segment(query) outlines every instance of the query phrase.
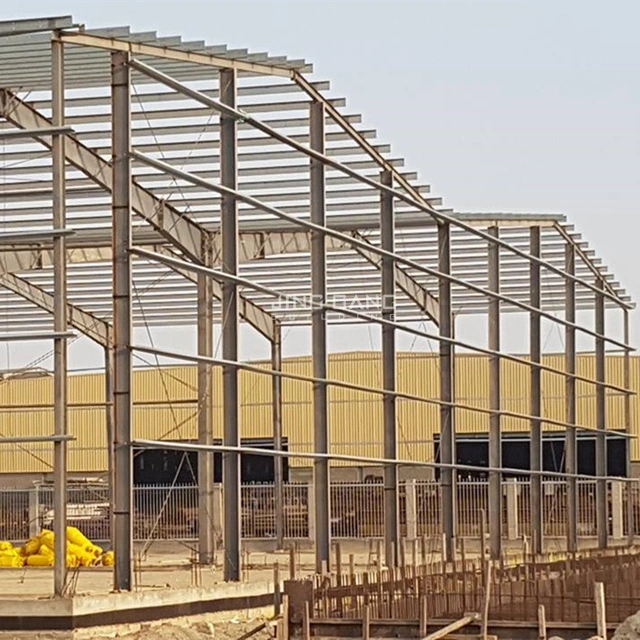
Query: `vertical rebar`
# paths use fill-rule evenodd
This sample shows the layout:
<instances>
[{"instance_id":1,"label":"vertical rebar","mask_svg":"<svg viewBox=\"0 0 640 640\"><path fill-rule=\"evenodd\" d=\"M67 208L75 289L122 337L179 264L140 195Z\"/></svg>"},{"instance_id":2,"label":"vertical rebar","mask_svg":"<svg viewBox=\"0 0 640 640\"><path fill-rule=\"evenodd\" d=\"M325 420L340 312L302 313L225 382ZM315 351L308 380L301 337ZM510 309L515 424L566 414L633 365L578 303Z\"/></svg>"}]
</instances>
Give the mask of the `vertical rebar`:
<instances>
[{"instance_id":1,"label":"vertical rebar","mask_svg":"<svg viewBox=\"0 0 640 640\"><path fill-rule=\"evenodd\" d=\"M596 425L599 432L596 435L596 475L600 477L596 482L596 524L599 548L604 548L608 546L609 529L608 514L608 498L607 481L603 477L607 475L606 405L606 389L603 385L606 381L605 339L601 337L595 337L595 380L601 384L596 385ZM598 277L596 284L599 290L595 295L595 331L599 336L604 336L605 326L605 299L603 294L604 284L602 279Z\"/></svg>"},{"instance_id":2,"label":"vertical rebar","mask_svg":"<svg viewBox=\"0 0 640 640\"><path fill-rule=\"evenodd\" d=\"M530 306L537 311L530 311L530 374L531 384L530 411L531 417L530 466L531 471L543 471L542 448L541 393L541 370L538 366L541 362L541 317L539 311L541 307L541 292L540 279L541 271L539 262L532 260L530 264ZM544 534L542 504L542 476L538 474L531 476L530 504L531 518L531 532L534 548L533 553L542 553L544 544L543 535ZM541 236L541 230L539 226L532 226L530 230L530 256L540 258L541 248L540 244Z\"/></svg>"},{"instance_id":3,"label":"vertical rebar","mask_svg":"<svg viewBox=\"0 0 640 640\"><path fill-rule=\"evenodd\" d=\"M286 519L284 495L283 457L275 456L273 460L274 468L274 508L276 544L278 549L284 549L285 523ZM273 447L277 451L283 451L282 412L282 378L276 375L271 377L272 390ZM271 364L274 371L282 371L282 333L280 323L276 323L274 336L271 345Z\"/></svg>"},{"instance_id":4,"label":"vertical rebar","mask_svg":"<svg viewBox=\"0 0 640 640\"><path fill-rule=\"evenodd\" d=\"M240 482L240 457L238 453L224 453L222 457L223 464L224 520L224 545L225 549L224 576L226 581L239 581L241 577L241 509ZM223 366L223 399L224 445L236 447L240 445L238 371L234 363ZM225 280L222 289L222 336L223 358L232 363L238 361L238 343L239 313L237 283ZM238 236L237 199L231 195L223 195L221 208L222 254L223 271L232 275L238 275ZM223 113L220 117L220 168L221 184L233 190L237 189L237 124L235 118ZM219 94L221 103L236 108L236 72L232 69L224 69L219 72Z\"/></svg>"},{"instance_id":5,"label":"vertical rebar","mask_svg":"<svg viewBox=\"0 0 640 640\"><path fill-rule=\"evenodd\" d=\"M440 278L439 283L439 334L443 339L439 344L440 398L443 403L440 408L440 424L441 438L440 443L441 461L446 464L456 463L455 448L455 432L453 418L453 347L450 341L452 334L451 285L447 278ZM440 473L441 485L443 531L445 544L444 553L446 561L453 561L455 553L456 515L456 472L450 468L443 468ZM451 272L451 232L449 223L439 223L438 228L438 270L448 276Z\"/></svg>"},{"instance_id":6,"label":"vertical rebar","mask_svg":"<svg viewBox=\"0 0 640 640\"><path fill-rule=\"evenodd\" d=\"M215 546L215 533L213 525L214 499L214 453L209 451L200 451L198 455L198 542L199 548L198 559L200 564L209 565L214 562ZM213 357L213 280L200 272L197 277L197 346L199 356ZM200 361L197 366L198 426L198 443L210 446L213 442L212 397L212 364ZM212 267L212 250L210 237L204 234L200 258L206 267Z\"/></svg>"},{"instance_id":7,"label":"vertical rebar","mask_svg":"<svg viewBox=\"0 0 640 640\"><path fill-rule=\"evenodd\" d=\"M567 375L565 379L565 420L567 424L575 425L577 416L576 395L576 332L574 328L568 324L565 327L565 368ZM576 478L569 475L566 480L567 498L566 520L567 536L567 548L570 553L578 550L578 488ZM578 473L577 442L577 433L575 428L567 427L565 435L565 473L574 474ZM567 278L565 282L565 320L569 323L575 324L576 316L576 288L574 279ZM571 243L566 243L565 248L565 271L572 276L575 272L575 249Z\"/></svg>"},{"instance_id":8,"label":"vertical rebar","mask_svg":"<svg viewBox=\"0 0 640 640\"><path fill-rule=\"evenodd\" d=\"M499 355L501 339L500 320L501 311L499 298L491 297L488 301L488 348L495 353L489 357L489 394L490 408L495 412L490 415L489 424L489 467L496 469L502 467L502 451L501 398L501 360ZM489 524L489 542L491 559L500 559L502 550L502 515L503 510L502 493L502 475L500 471L495 470L489 472L488 500ZM500 293L500 246L496 243L490 241L488 245L488 290L496 293ZM499 238L499 227L491 226L488 231L491 236Z\"/></svg>"},{"instance_id":9,"label":"vertical rebar","mask_svg":"<svg viewBox=\"0 0 640 640\"><path fill-rule=\"evenodd\" d=\"M327 378L328 365L327 358L327 331L325 310L317 305L326 304L326 244L324 232L314 230L311 234L311 274L312 298L314 305L312 312L312 348L313 374L315 378L323 380ZM316 571L321 572L324 566L328 568L330 564L330 511L329 466L328 460L314 460L315 524L315 547ZM317 380L313 385L314 428L314 452L329 453L328 395L327 384ZM311 158L310 165L310 188L311 222L324 227L326 221L325 190L325 168L323 163ZM325 142L325 115L324 104L314 101L310 106L310 146L314 150L324 154Z\"/></svg>"},{"instance_id":10,"label":"vertical rebar","mask_svg":"<svg viewBox=\"0 0 640 640\"><path fill-rule=\"evenodd\" d=\"M54 445L54 520L55 546L54 591L56 597L64 594L67 574L66 559L67 447L66 441L56 441ZM57 435L66 435L68 430L67 415L67 343L66 338L61 337L54 340L54 430ZM53 315L54 331L62 333L67 331L66 243L64 236L55 236L53 240L54 292L54 311ZM52 184L53 228L63 229L66 225L65 182L65 135L55 134L52 137ZM65 118L64 109L64 44L54 36L52 42L52 84L51 97L53 126L63 126Z\"/></svg>"},{"instance_id":11,"label":"vertical rebar","mask_svg":"<svg viewBox=\"0 0 640 640\"><path fill-rule=\"evenodd\" d=\"M388 566L395 566L399 557L399 516L398 469L396 464L386 464L384 468L384 518L385 554ZM383 390L396 392L396 344L395 327L384 324L382 328L382 346ZM389 256L384 256L381 261L381 292L382 298L381 313L384 320L395 321L395 260ZM383 395L384 451L385 458L393 460L398 458L396 408L396 397L392 395ZM395 218L392 195L382 191L381 196L380 222L381 232L381 248L390 253L395 253ZM381 183L389 187L393 186L393 179L390 171L382 171L381 176Z\"/></svg>"},{"instance_id":12,"label":"vertical rebar","mask_svg":"<svg viewBox=\"0 0 640 640\"><path fill-rule=\"evenodd\" d=\"M132 462L131 439L132 415L131 380L131 336L132 318L131 295L132 281L130 249L131 241L131 177L130 144L131 127L129 54L125 52L115 52L111 54L112 74L112 163L113 271L114 343L114 417L115 421L114 458L115 473L114 504L114 550L115 554L114 581L114 590L132 590Z\"/></svg>"}]
</instances>

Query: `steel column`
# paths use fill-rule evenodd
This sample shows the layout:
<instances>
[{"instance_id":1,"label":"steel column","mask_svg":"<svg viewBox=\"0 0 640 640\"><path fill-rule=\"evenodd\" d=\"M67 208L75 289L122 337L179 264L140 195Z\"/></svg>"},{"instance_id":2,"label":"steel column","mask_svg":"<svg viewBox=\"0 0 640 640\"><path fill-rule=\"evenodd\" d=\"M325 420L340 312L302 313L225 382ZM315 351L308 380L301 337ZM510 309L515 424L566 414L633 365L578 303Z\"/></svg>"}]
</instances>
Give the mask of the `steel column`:
<instances>
[{"instance_id":1,"label":"steel column","mask_svg":"<svg viewBox=\"0 0 640 640\"><path fill-rule=\"evenodd\" d=\"M311 232L311 275L312 299L315 304L311 314L313 375L316 379L326 380L328 371L326 311L322 308L315 305L326 303L326 241L324 232L316 229ZM316 569L319 573L330 566L330 509L329 462L325 459L316 459L314 463L315 541ZM318 380L313 385L314 431L314 452L319 453L329 453L329 443L328 387L326 383ZM310 162L310 190L311 222L324 227L326 222L325 183L325 165L319 160L312 158ZM310 148L320 153L324 153L325 141L325 111L322 103L313 102L310 107Z\"/></svg>"},{"instance_id":2,"label":"steel column","mask_svg":"<svg viewBox=\"0 0 640 640\"><path fill-rule=\"evenodd\" d=\"M540 264L539 260L532 260L530 264L530 306L535 310L530 312L530 351L531 407L530 412L531 416L530 467L533 471L543 471L542 446L541 397L541 371L538 365L541 363L541 317L538 311L541 307ZM531 513L531 531L533 542L533 549L535 553L542 553L544 544L543 535L544 535L542 505L542 476L536 475L531 477L530 509ZM539 259L541 250L540 242L541 238L540 227L534 226L530 228L530 255Z\"/></svg>"},{"instance_id":3,"label":"steel column","mask_svg":"<svg viewBox=\"0 0 640 640\"><path fill-rule=\"evenodd\" d=\"M399 519L398 470L397 464L387 464L384 468L384 513L385 525L384 536L386 561L388 566L397 566L399 558L400 525ZM384 324L382 328L382 346L383 390L396 392L396 360L395 329L394 325ZM394 321L395 307L395 260L389 256L384 256L381 261L381 289L382 301L381 310L383 319ZM396 397L392 395L383 395L384 448L384 457L388 459L398 459L397 433ZM387 192L382 192L380 220L382 249L390 253L395 253L395 219L392 196ZM389 187L393 186L393 178L390 171L382 171L381 176L381 183Z\"/></svg>"},{"instance_id":4,"label":"steel column","mask_svg":"<svg viewBox=\"0 0 640 640\"><path fill-rule=\"evenodd\" d=\"M632 501L633 489L632 485L628 484L625 487L625 495L627 503L627 542L629 546L633 545L635 534L634 516L632 506ZM631 382L631 353L629 349L624 349L624 371L623 386L629 391ZM624 398L624 418L625 432L631 433L631 393L627 392ZM629 313L626 308L622 308L623 316L623 338L628 345L630 337ZM632 472L631 467L631 459L630 442L625 442L626 454L626 468L627 476L630 477Z\"/></svg>"},{"instance_id":5,"label":"steel column","mask_svg":"<svg viewBox=\"0 0 640 640\"><path fill-rule=\"evenodd\" d=\"M576 380L573 376L576 372L576 331L571 325L565 325L565 368L567 375L565 379L565 421L570 425L575 425L577 416L576 393ZM567 502L567 548L571 553L578 550L578 532L577 528L578 510L578 489L575 477L568 476L566 480ZM577 432L575 428L567 427L565 434L565 470L567 474L576 474L578 469L577 444ZM574 279L567 278L565 282L565 319L572 324L576 322L576 287ZM568 242L565 246L565 271L573 276L575 270L575 247Z\"/></svg>"},{"instance_id":6,"label":"steel column","mask_svg":"<svg viewBox=\"0 0 640 640\"><path fill-rule=\"evenodd\" d=\"M228 581L239 581L241 577L241 506L240 483L240 456L236 453L224 453L223 458L224 534L225 560L224 565L224 578ZM222 309L222 336L223 358L230 363L238 361L239 306L237 284L231 280L223 282ZM238 370L234 363L223 366L223 399L224 445L231 446L240 446ZM221 211L222 247L222 266L225 273L238 275L238 227L237 200L232 194L226 194L222 196ZM220 113L220 170L221 184L233 190L237 189L237 120L228 114ZM236 72L230 68L219 71L219 94L222 103L235 108L237 93Z\"/></svg>"},{"instance_id":7,"label":"steel column","mask_svg":"<svg viewBox=\"0 0 640 640\"><path fill-rule=\"evenodd\" d=\"M276 544L278 549L284 549L285 524L283 462L282 457L274 457L275 521ZM283 451L282 410L283 397L282 392L282 376L272 376L272 411L274 450ZM282 333L280 324L276 322L274 338L271 344L271 363L273 371L282 371Z\"/></svg>"},{"instance_id":8,"label":"steel column","mask_svg":"<svg viewBox=\"0 0 640 640\"><path fill-rule=\"evenodd\" d=\"M66 550L67 454L67 441L61 440L54 442L54 522L53 527L55 535L54 592L58 597L64 594L67 574ZM56 435L65 436L68 431L67 392L67 338L61 335L54 339L54 431ZM64 334L67 330L66 235L56 235L53 239L54 297L54 311L53 316L54 332ZM52 138L52 181L53 227L59 229L66 228L64 135L54 134ZM51 96L53 125L61 128L64 124L64 45L54 36L52 43L52 89Z\"/></svg>"},{"instance_id":9,"label":"steel column","mask_svg":"<svg viewBox=\"0 0 640 640\"><path fill-rule=\"evenodd\" d=\"M214 505L214 460L213 453L204 451L198 453L198 543L200 564L209 565L214 562L215 542L215 534L213 525ZM197 277L197 339L198 355L213 357L213 280L200 272ZM212 365L201 360L197 365L198 427L198 443L209 445L213 443L212 399ZM212 253L209 237L204 237L201 255L202 263L207 267L212 267Z\"/></svg>"},{"instance_id":10,"label":"steel column","mask_svg":"<svg viewBox=\"0 0 640 640\"><path fill-rule=\"evenodd\" d=\"M596 446L595 457L596 475L603 477L607 475L606 405L606 389L600 383L596 387L596 425L599 431L596 437ZM608 495L607 480L599 478L596 482L596 523L599 548L606 548L608 544L609 533L608 510ZM595 298L595 331L604 336L605 326L605 313L604 282L599 278L596 282L598 289ZM606 382L606 364L605 341L601 338L595 338L596 381L602 383Z\"/></svg>"},{"instance_id":11,"label":"steel column","mask_svg":"<svg viewBox=\"0 0 640 640\"><path fill-rule=\"evenodd\" d=\"M131 296L132 280L130 247L131 243L131 170L130 151L131 121L129 56L125 52L112 53L112 164L113 260L114 352L114 411L115 427L114 450L114 549L115 555L114 590L132 590L132 454L131 443L132 421L132 399L131 394L132 372L131 356L132 314Z\"/></svg>"},{"instance_id":12,"label":"steel column","mask_svg":"<svg viewBox=\"0 0 640 640\"><path fill-rule=\"evenodd\" d=\"M489 298L488 303L488 346L492 353L489 359L489 408L496 413L491 413L489 421L489 466L497 469L502 466L502 429L500 412L502 408L501 395L501 359L499 355L501 339L501 311L499 298ZM499 559L502 552L502 519L503 511L502 488L502 473L497 470L489 472L489 485L488 516L490 547L490 554L493 559ZM494 242L490 242L488 246L488 290L499 293L500 289L500 246ZM497 226L489 227L489 232L492 237L499 238L499 230Z\"/></svg>"},{"instance_id":13,"label":"steel column","mask_svg":"<svg viewBox=\"0 0 640 640\"><path fill-rule=\"evenodd\" d=\"M115 529L114 516L114 494L115 478L114 455L114 354L112 346L106 346L104 350L105 378L105 419L106 429L107 451L109 494L109 540L113 546L113 538Z\"/></svg>"},{"instance_id":14,"label":"steel column","mask_svg":"<svg viewBox=\"0 0 640 640\"><path fill-rule=\"evenodd\" d=\"M446 278L441 278L438 285L439 291L439 336L444 339L439 342L440 399L443 404L440 407L440 442L441 462L449 465L456 463L455 444L454 412L452 404L454 400L453 389L453 365L454 351L452 342L453 332L451 302L451 281ZM456 491L457 475L455 470L449 467L441 470L442 517L445 542L444 555L448 561L453 560L455 555L456 516ZM451 273L451 229L449 223L439 223L438 228L438 268L440 272L447 275Z\"/></svg>"}]
</instances>

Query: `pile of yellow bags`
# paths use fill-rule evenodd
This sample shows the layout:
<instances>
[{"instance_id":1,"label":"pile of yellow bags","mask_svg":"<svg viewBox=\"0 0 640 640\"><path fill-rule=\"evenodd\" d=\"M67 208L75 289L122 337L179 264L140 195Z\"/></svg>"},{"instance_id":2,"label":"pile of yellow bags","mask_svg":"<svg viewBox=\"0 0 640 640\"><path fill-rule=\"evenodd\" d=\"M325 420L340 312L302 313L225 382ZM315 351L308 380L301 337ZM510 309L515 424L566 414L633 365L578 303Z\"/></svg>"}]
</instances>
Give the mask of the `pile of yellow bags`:
<instances>
[{"instance_id":1,"label":"pile of yellow bags","mask_svg":"<svg viewBox=\"0 0 640 640\"><path fill-rule=\"evenodd\" d=\"M45 566L43 567L54 566L54 532L43 528L39 536L29 539L21 548L17 549L9 542L4 541L0 542L0 567ZM104 552L102 548L94 544L89 540L75 527L67 527L67 541L66 562L68 567L84 567L100 565L113 566L114 562L114 556L113 551Z\"/></svg>"}]
</instances>

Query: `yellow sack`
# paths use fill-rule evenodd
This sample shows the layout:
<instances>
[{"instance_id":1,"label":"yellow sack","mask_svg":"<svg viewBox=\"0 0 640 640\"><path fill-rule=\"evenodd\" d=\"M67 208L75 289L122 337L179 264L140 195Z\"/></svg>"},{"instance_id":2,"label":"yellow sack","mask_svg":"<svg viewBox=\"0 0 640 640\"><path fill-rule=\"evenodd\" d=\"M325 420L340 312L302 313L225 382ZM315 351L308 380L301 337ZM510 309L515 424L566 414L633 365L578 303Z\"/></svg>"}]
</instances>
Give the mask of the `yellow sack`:
<instances>
[{"instance_id":1,"label":"yellow sack","mask_svg":"<svg viewBox=\"0 0 640 640\"><path fill-rule=\"evenodd\" d=\"M22 548L22 555L26 556L30 556L38 553L41 545L41 542L39 538L30 538L25 544Z\"/></svg>"},{"instance_id":2,"label":"yellow sack","mask_svg":"<svg viewBox=\"0 0 640 640\"><path fill-rule=\"evenodd\" d=\"M23 559L17 556L4 555L0 555L0 567L23 567Z\"/></svg>"},{"instance_id":3,"label":"yellow sack","mask_svg":"<svg viewBox=\"0 0 640 640\"><path fill-rule=\"evenodd\" d=\"M67 527L67 540L72 543L84 548L84 547L92 545L91 541L83 535L81 531L75 527Z\"/></svg>"},{"instance_id":4,"label":"yellow sack","mask_svg":"<svg viewBox=\"0 0 640 640\"><path fill-rule=\"evenodd\" d=\"M79 562L78 559L75 555L71 554L67 554L67 567L74 568L79 566Z\"/></svg>"},{"instance_id":5,"label":"yellow sack","mask_svg":"<svg viewBox=\"0 0 640 640\"><path fill-rule=\"evenodd\" d=\"M97 559L99 559L103 554L103 549L96 545L91 544L85 547L85 551L93 556Z\"/></svg>"},{"instance_id":6,"label":"yellow sack","mask_svg":"<svg viewBox=\"0 0 640 640\"><path fill-rule=\"evenodd\" d=\"M84 551L80 556L76 556L78 557L80 566L84 567L88 567L92 565L94 558L92 555L88 554Z\"/></svg>"},{"instance_id":7,"label":"yellow sack","mask_svg":"<svg viewBox=\"0 0 640 640\"><path fill-rule=\"evenodd\" d=\"M42 545L39 550L38 554L44 556L54 558L54 551L45 545Z\"/></svg>"},{"instance_id":8,"label":"yellow sack","mask_svg":"<svg viewBox=\"0 0 640 640\"><path fill-rule=\"evenodd\" d=\"M31 566L36 567L38 566L43 567L48 567L53 566L53 557L49 556L39 555L41 554L36 554L28 556L26 562L27 566Z\"/></svg>"},{"instance_id":9,"label":"yellow sack","mask_svg":"<svg viewBox=\"0 0 640 640\"><path fill-rule=\"evenodd\" d=\"M13 548L12 549L2 550L0 552L0 557L19 557L19 555L18 550L17 550Z\"/></svg>"},{"instance_id":10,"label":"yellow sack","mask_svg":"<svg viewBox=\"0 0 640 640\"><path fill-rule=\"evenodd\" d=\"M54 551L55 540L54 533L50 531L45 531L39 536L40 544L45 546Z\"/></svg>"},{"instance_id":11,"label":"yellow sack","mask_svg":"<svg viewBox=\"0 0 640 640\"><path fill-rule=\"evenodd\" d=\"M8 541L0 541L0 552L3 551L11 550L14 548L12 543Z\"/></svg>"},{"instance_id":12,"label":"yellow sack","mask_svg":"<svg viewBox=\"0 0 640 640\"><path fill-rule=\"evenodd\" d=\"M103 566L111 567L114 566L115 557L114 556L114 552L112 551L108 551L103 554L102 558L102 562Z\"/></svg>"}]
</instances>

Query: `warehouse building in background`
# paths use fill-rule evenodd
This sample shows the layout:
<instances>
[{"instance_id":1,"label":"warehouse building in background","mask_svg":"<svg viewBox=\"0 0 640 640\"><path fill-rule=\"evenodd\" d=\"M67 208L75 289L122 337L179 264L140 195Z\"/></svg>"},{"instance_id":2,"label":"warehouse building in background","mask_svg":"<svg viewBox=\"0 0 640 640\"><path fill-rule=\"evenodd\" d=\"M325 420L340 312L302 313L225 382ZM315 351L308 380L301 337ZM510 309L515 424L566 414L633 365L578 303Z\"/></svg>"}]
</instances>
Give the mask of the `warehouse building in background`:
<instances>
[{"instance_id":1,"label":"warehouse building in background","mask_svg":"<svg viewBox=\"0 0 640 640\"><path fill-rule=\"evenodd\" d=\"M194 365L134 370L134 437L197 442L197 369ZM69 425L76 440L69 446L69 471L75 480L107 480L109 466L103 373L82 373L69 377ZM332 452L349 455L381 457L383 437L382 401L379 395L337 388L330 391ZM7 433L37 434L52 430L51 409L20 409L33 397L52 400L52 377L43 371L25 378L8 378L0 387L0 432ZM438 407L408 402L398 402L398 459L439 461L439 430ZM242 443L260 448L273 448L273 425L271 386L268 377L245 371L240 374ZM153 449L134 453L134 483L160 486L196 484L198 455L178 451ZM283 383L283 449L295 452L313 451L312 388L306 383L286 379ZM24 487L51 479L53 461L47 445L13 445L0 448L0 485ZM458 408L455 413L457 462L462 465L488 466L489 417ZM432 353L404 352L398 354L398 390L434 399L438 394L438 356ZM455 394L460 405L488 407L488 358L479 355L457 354L455 362ZM331 354L329 374L333 379L373 387L380 385L382 374L381 353L365 351ZM529 469L529 421L505 416L502 450L505 468ZM531 400L528 370L515 362L502 362L504 411L525 415ZM615 476L640 476L640 449L637 438L607 438L608 474ZM544 372L542 378L543 417L562 421L565 404L564 377ZM564 430L548 425L543 434L543 466L546 471L564 471ZM272 457L243 455L241 476L244 483L273 483L274 465ZM381 468L337 461L332 465L332 481L380 481ZM595 433L585 431L578 436L579 474L595 474ZM593 424L596 404L592 385L578 383L577 398L578 421L582 424ZM625 432L624 395L611 392L607 398L608 430ZM214 369L212 410L214 439L222 440L222 381L219 368ZM284 460L284 480L310 482L313 470L307 460ZM607 379L613 384L623 384L624 357L607 355ZM311 357L296 357L283 360L283 372L311 375ZM436 473L431 469L400 466L400 478L431 478ZM578 374L587 375L594 366L594 355L586 353L578 355ZM640 357L631 357L631 389L639 389ZM638 395L631 399L631 434L637 435ZM545 355L542 364L561 370L563 354ZM460 478L482 478L484 473L459 471ZM215 482L220 482L220 456L216 453Z\"/></svg>"}]
</instances>

